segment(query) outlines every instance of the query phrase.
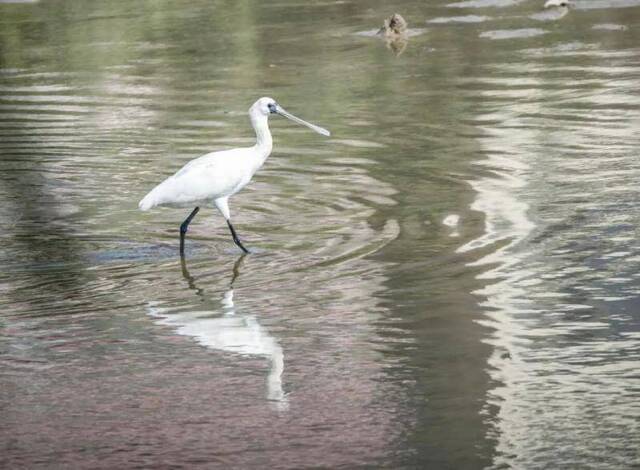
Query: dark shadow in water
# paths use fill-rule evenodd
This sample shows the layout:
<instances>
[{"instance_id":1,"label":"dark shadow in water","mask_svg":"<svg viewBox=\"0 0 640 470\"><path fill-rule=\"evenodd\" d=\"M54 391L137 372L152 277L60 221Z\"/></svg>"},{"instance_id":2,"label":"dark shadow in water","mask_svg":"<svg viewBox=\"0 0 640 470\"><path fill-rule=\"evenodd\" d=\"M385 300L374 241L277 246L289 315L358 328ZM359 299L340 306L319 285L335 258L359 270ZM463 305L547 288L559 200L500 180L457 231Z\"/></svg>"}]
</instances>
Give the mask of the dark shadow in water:
<instances>
[{"instance_id":1,"label":"dark shadow in water","mask_svg":"<svg viewBox=\"0 0 640 470\"><path fill-rule=\"evenodd\" d=\"M118 241L118 249L104 250L86 254L86 259L92 264L104 264L126 262L134 264L143 261L151 261L156 262L160 260L169 260L174 259L177 250L174 245L164 244L143 244L128 242Z\"/></svg>"},{"instance_id":2,"label":"dark shadow in water","mask_svg":"<svg viewBox=\"0 0 640 470\"><path fill-rule=\"evenodd\" d=\"M61 313L73 313L84 301L83 290L87 283L87 273L85 268L84 249L80 236L83 221L81 212L65 203L56 192L57 187L43 176L46 172L38 154L13 154L8 150L0 160L0 184L5 200L3 210L6 214L2 221L4 233L0 256L4 269L0 277L10 276L15 288L9 291L11 305L29 304L31 308L21 308L26 311L43 311Z\"/></svg>"}]
</instances>

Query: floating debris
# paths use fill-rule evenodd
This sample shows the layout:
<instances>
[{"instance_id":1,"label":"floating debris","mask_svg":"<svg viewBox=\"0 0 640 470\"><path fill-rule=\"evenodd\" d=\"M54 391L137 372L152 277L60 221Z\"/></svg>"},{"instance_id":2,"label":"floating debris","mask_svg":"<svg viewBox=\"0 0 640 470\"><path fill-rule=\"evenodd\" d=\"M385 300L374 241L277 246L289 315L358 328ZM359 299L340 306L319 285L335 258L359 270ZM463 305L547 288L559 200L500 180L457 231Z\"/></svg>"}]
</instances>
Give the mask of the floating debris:
<instances>
[{"instance_id":1,"label":"floating debris","mask_svg":"<svg viewBox=\"0 0 640 470\"><path fill-rule=\"evenodd\" d=\"M395 13L388 18L384 20L382 28L378 32L378 34L382 34L386 37L397 37L402 36L407 37L408 33L408 26L406 21L399 13Z\"/></svg>"},{"instance_id":2,"label":"floating debris","mask_svg":"<svg viewBox=\"0 0 640 470\"><path fill-rule=\"evenodd\" d=\"M409 38L415 36L423 34L426 30L425 28L415 28L409 29L406 21L399 13L395 13L388 18L384 20L383 25L380 29L374 30L361 31L353 34L360 36L383 38L388 48L394 52L396 56L399 56L407 46Z\"/></svg>"},{"instance_id":3,"label":"floating debris","mask_svg":"<svg viewBox=\"0 0 640 470\"><path fill-rule=\"evenodd\" d=\"M399 56L406 48L408 41L408 26L406 21L399 13L395 13L391 16L384 20L382 28L376 33L384 36L388 48L393 51L396 56Z\"/></svg>"}]
</instances>

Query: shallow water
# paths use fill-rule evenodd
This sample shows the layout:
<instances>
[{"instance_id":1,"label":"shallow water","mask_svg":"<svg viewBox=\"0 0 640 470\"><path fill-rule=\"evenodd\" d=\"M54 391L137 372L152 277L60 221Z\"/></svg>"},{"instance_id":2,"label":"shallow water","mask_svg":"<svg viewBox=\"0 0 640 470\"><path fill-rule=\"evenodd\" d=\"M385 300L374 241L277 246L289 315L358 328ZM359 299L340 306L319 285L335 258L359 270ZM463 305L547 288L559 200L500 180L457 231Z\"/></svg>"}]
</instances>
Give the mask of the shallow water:
<instances>
[{"instance_id":1,"label":"shallow water","mask_svg":"<svg viewBox=\"0 0 640 470\"><path fill-rule=\"evenodd\" d=\"M45 1L0 3L0 353L0 464L7 468L221 467L250 468L358 467L421 468L631 468L640 464L640 242L640 132L640 1L581 1L558 21L535 21L541 5L532 1L399 2L393 7L420 33L396 53L383 40L358 33L376 29L391 12L384 1L294 2L93 2ZM215 208L203 208L190 227L185 261L178 256L177 228L188 213L175 208L139 213L136 202L155 184L197 155L254 142L245 110L261 95L274 96L286 109L333 132L328 139L283 119L273 118L274 152L252 183L230 201L234 224L253 254L242 257Z\"/></svg>"}]
</instances>

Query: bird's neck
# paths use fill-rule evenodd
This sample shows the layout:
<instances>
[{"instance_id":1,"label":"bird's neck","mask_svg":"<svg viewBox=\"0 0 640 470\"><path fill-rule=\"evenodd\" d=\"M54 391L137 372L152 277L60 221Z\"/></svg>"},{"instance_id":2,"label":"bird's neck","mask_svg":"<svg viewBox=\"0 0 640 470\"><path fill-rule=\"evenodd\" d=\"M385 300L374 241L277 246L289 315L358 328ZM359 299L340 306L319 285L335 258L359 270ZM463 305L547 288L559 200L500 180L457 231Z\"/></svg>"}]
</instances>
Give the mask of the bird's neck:
<instances>
[{"instance_id":1,"label":"bird's neck","mask_svg":"<svg viewBox=\"0 0 640 470\"><path fill-rule=\"evenodd\" d=\"M263 162L270 155L272 148L272 137L268 125L268 117L263 115L251 115L251 121L256 134L257 141L255 146Z\"/></svg>"}]
</instances>

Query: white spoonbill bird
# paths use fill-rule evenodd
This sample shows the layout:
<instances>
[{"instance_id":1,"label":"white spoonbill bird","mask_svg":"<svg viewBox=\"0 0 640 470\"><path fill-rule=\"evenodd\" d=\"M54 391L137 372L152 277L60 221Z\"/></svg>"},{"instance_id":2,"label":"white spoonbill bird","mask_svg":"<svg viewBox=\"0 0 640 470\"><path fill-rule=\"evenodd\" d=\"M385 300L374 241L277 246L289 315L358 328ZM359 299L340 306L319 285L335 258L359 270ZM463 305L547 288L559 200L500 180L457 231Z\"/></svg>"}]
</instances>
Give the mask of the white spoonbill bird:
<instances>
[{"instance_id":1,"label":"white spoonbill bird","mask_svg":"<svg viewBox=\"0 0 640 470\"><path fill-rule=\"evenodd\" d=\"M212 201L226 220L235 244L246 253L250 252L241 242L230 220L229 197L236 193L249 183L255 173L264 163L272 151L272 138L268 125L269 114L278 114L305 126L325 136L329 136L330 132L323 128L307 122L287 112L271 98L264 97L257 100L249 110L249 116L257 138L256 144L252 147L232 149L209 153L189 162L177 172L152 189L139 203L139 208L144 211L160 205L175 206L196 206L180 226L180 254L184 256L184 241L189 224L198 212L200 203Z\"/></svg>"}]
</instances>

